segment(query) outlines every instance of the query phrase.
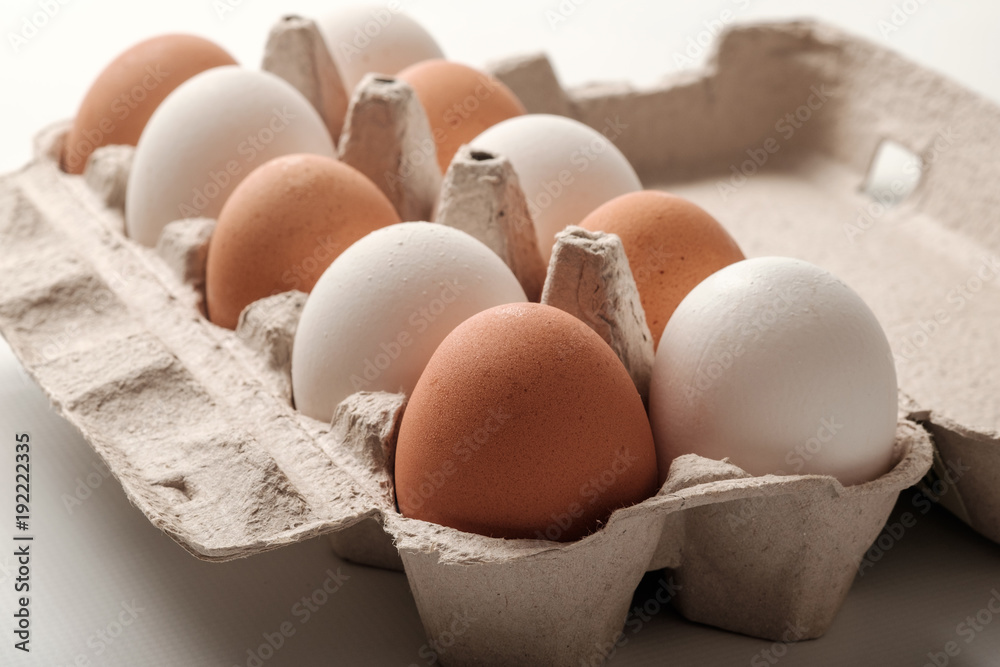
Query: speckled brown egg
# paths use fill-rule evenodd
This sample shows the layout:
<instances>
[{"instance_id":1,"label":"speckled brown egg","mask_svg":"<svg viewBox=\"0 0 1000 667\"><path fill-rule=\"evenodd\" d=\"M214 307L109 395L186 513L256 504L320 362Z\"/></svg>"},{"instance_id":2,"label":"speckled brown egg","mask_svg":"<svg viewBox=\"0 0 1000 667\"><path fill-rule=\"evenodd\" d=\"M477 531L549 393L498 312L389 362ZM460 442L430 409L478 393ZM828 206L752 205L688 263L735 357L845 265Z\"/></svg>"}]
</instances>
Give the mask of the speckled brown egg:
<instances>
[{"instance_id":1,"label":"speckled brown egg","mask_svg":"<svg viewBox=\"0 0 1000 667\"><path fill-rule=\"evenodd\" d=\"M657 345L668 320L677 306L692 289L715 271L746 258L735 241L718 221L703 209L689 200L663 192L646 190L622 195L597 208L579 224L586 229L616 234L620 237L635 280L651 334Z\"/></svg>"},{"instance_id":2,"label":"speckled brown egg","mask_svg":"<svg viewBox=\"0 0 1000 667\"><path fill-rule=\"evenodd\" d=\"M640 397L620 359L597 334L573 316L545 304L523 303L495 307L471 317L451 332L438 347L413 390L401 422L395 460L396 494L403 515L490 537L573 541L599 528L615 509L641 502L656 492L657 468L651 429Z\"/></svg>"},{"instance_id":3,"label":"speckled brown egg","mask_svg":"<svg viewBox=\"0 0 1000 667\"><path fill-rule=\"evenodd\" d=\"M237 64L231 55L214 43L196 36L183 34L167 34L140 42L122 53L107 66L92 84L83 101L66 138L61 161L63 170L75 174L82 174L90 154L98 147L114 144L135 145L151 115L166 96L182 83L200 72L216 67Z\"/></svg>"},{"instance_id":4,"label":"speckled brown egg","mask_svg":"<svg viewBox=\"0 0 1000 667\"><path fill-rule=\"evenodd\" d=\"M255 300L294 289L309 293L324 271L343 250L372 231L401 221L389 200L367 177L344 163L319 155L293 154L273 159L254 170L237 186L224 205L209 244L206 272L206 301L210 321L234 330L242 310Z\"/></svg>"},{"instance_id":5,"label":"speckled brown egg","mask_svg":"<svg viewBox=\"0 0 1000 667\"><path fill-rule=\"evenodd\" d=\"M502 121L526 113L524 106L508 87L492 76L462 64L439 59L422 61L405 69L396 76L413 88L427 115L436 147L438 163L442 173L446 171L454 155L463 143L467 143L488 128Z\"/></svg>"}]
</instances>

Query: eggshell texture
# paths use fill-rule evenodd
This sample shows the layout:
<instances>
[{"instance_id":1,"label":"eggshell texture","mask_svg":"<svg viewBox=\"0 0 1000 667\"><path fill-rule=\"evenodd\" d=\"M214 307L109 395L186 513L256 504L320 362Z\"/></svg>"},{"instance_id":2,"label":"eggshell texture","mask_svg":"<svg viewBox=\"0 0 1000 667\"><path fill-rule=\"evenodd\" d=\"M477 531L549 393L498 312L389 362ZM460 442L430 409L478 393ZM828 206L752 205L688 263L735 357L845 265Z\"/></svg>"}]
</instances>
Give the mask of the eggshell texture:
<instances>
[{"instance_id":1,"label":"eggshell texture","mask_svg":"<svg viewBox=\"0 0 1000 667\"><path fill-rule=\"evenodd\" d=\"M600 206L579 224L586 229L616 234L621 240L639 291L648 326L656 345L667 322L677 306L690 290L714 272L745 257L729 233L706 211L686 199L658 191L641 191L620 196Z\"/></svg>"},{"instance_id":2,"label":"eggshell texture","mask_svg":"<svg viewBox=\"0 0 1000 667\"><path fill-rule=\"evenodd\" d=\"M503 261L480 241L460 230L428 222L409 222L390 226L371 233L344 251L321 276L306 303L295 335L291 372L296 408L310 417L329 422L338 403L359 390L410 393L437 346L453 328L472 315L496 305L527 300L519 282Z\"/></svg>"},{"instance_id":3,"label":"eggshell texture","mask_svg":"<svg viewBox=\"0 0 1000 667\"><path fill-rule=\"evenodd\" d=\"M81 174L91 153L98 147L115 144L135 145L151 115L167 95L189 78L210 68L237 64L231 55L212 42L192 35L170 34L152 38L134 45L114 59L93 82L82 103L66 138L62 156L62 168L69 173Z\"/></svg>"},{"instance_id":4,"label":"eggshell texture","mask_svg":"<svg viewBox=\"0 0 1000 667\"><path fill-rule=\"evenodd\" d=\"M573 316L543 304L514 304L485 310L457 327L438 347L412 394L401 423L395 459L396 495L402 515L492 537L572 541L597 529L615 509L640 502L656 493L656 459L651 430L639 395L624 366L600 336Z\"/></svg>"},{"instance_id":5,"label":"eggshell texture","mask_svg":"<svg viewBox=\"0 0 1000 667\"><path fill-rule=\"evenodd\" d=\"M390 5L355 5L329 13L318 22L328 49L340 73L349 97L351 93L367 73L394 75L412 64L425 60L444 58L443 52L430 34L415 20L394 8Z\"/></svg>"},{"instance_id":6,"label":"eggshell texture","mask_svg":"<svg viewBox=\"0 0 1000 667\"><path fill-rule=\"evenodd\" d=\"M206 294L209 319L220 326L235 330L241 311L255 300L293 289L309 293L327 266L350 245L374 230L400 222L398 214L383 193L363 174L339 161L317 155L295 154L274 159L257 168L237 186L222 209L209 246L206 273Z\"/></svg>"},{"instance_id":7,"label":"eggshell texture","mask_svg":"<svg viewBox=\"0 0 1000 667\"><path fill-rule=\"evenodd\" d=\"M334 145L320 116L302 94L281 78L266 72L245 70L232 66L215 68L194 76L170 94L153 114L139 140L133 160L126 197L126 229L130 237L147 246L155 245L164 226L175 219L190 217L216 218L232 190L255 168L273 158L290 153L312 153L334 158Z\"/></svg>"},{"instance_id":8,"label":"eggshell texture","mask_svg":"<svg viewBox=\"0 0 1000 667\"><path fill-rule=\"evenodd\" d=\"M665 328L655 359L650 392L650 416L656 441L661 477L666 475L672 458L689 452L713 459L727 458L751 474L831 474L847 486L871 480L891 469L897 413L897 388L894 361L884 333L872 312L856 293L829 272L808 263L790 258L768 257L739 261L711 275L684 298Z\"/></svg>"},{"instance_id":9,"label":"eggshell texture","mask_svg":"<svg viewBox=\"0 0 1000 667\"><path fill-rule=\"evenodd\" d=\"M439 167L444 174L458 149L497 123L526 113L524 106L512 91L496 78L468 66L443 60L429 60L409 67L398 74L398 78L409 84L417 95L429 120L436 147Z\"/></svg>"},{"instance_id":10,"label":"eggshell texture","mask_svg":"<svg viewBox=\"0 0 1000 667\"><path fill-rule=\"evenodd\" d=\"M601 133L575 120L555 115L529 114L504 121L488 129L470 142L473 147L507 157L513 166L526 197L535 227L540 251L547 263L557 233L569 225L577 225L597 207L620 195L640 190L642 186L633 168L618 148Z\"/></svg>"}]
</instances>

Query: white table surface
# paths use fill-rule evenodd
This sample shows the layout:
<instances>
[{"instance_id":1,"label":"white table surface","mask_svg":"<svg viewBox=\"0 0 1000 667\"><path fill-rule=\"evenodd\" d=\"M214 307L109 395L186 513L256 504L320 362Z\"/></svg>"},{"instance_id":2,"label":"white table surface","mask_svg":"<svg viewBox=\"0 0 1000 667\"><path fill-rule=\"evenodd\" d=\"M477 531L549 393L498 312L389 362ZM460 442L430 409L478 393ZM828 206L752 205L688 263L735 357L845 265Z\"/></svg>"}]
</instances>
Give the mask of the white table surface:
<instances>
[{"instance_id":1,"label":"white table surface","mask_svg":"<svg viewBox=\"0 0 1000 667\"><path fill-rule=\"evenodd\" d=\"M249 654L288 621L295 633L260 665L310 667L317 665L428 665L424 635L404 575L339 562L322 538L224 565L199 562L151 525L127 500L117 482L102 475L98 457L80 435L57 415L0 338L0 435L6 472L0 474L0 516L12 516L14 433L29 432L33 440L32 654L13 650L14 560L11 549L0 547L0 665L215 666L257 665ZM676 71L675 57L712 21L731 16L735 21L818 17L898 50L1000 102L1000 3L927 0L857 0L827 4L769 0L727 0L699 3L592 0L525 0L491 3L402 0L402 8L431 30L451 58L477 65L506 55L545 50L565 84L626 79L644 85ZM647 619L610 661L609 665L925 665L952 640L960 650L948 665L1000 665L1000 617L987 606L1000 586L1000 549L937 508L918 519L855 585L829 633L823 638L786 647L689 623L667 608ZM319 14L336 1L221 0L237 7L220 18L215 0L189 0L155 3L116 0L51 0L59 11L15 53L9 37L49 0L4 0L0 13L0 173L17 168L30 158L30 137L44 124L71 116L92 79L111 58L141 38L168 31L194 32L219 41L247 66L257 66L268 27L281 13ZM329 601L306 618L296 603L322 585L330 570L346 580ZM576 7L564 21L552 25L549 17L560 8ZM656 586L651 577L639 588L637 603ZM910 492L904 493L897 511L914 510ZM0 532L6 545L14 529L10 525Z\"/></svg>"}]
</instances>

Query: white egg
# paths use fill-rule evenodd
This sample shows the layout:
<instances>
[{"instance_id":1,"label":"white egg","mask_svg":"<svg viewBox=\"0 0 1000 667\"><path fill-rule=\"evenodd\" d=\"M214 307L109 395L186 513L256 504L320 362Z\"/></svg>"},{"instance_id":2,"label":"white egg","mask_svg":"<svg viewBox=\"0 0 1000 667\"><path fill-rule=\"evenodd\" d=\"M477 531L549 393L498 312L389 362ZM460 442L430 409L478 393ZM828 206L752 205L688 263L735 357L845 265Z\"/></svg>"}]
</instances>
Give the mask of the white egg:
<instances>
[{"instance_id":1,"label":"white egg","mask_svg":"<svg viewBox=\"0 0 1000 667\"><path fill-rule=\"evenodd\" d=\"M329 422L338 403L357 391L385 391L410 393L440 342L458 325L476 313L498 305L528 301L518 281L503 261L483 243L462 231L436 223L408 222L379 229L351 245L327 268L309 295L295 335L291 372L296 407L306 415Z\"/></svg>"},{"instance_id":2,"label":"white egg","mask_svg":"<svg viewBox=\"0 0 1000 667\"><path fill-rule=\"evenodd\" d=\"M340 73L348 97L364 76L369 73L393 75L411 65L424 60L444 58L443 52L430 34L412 18L399 12L398 3L387 5L360 5L343 8L325 15L318 23L329 51Z\"/></svg>"},{"instance_id":3,"label":"white egg","mask_svg":"<svg viewBox=\"0 0 1000 667\"><path fill-rule=\"evenodd\" d=\"M209 70L192 77L167 96L151 117L137 144L126 194L126 227L128 236L147 246L155 246L164 226L173 220L192 217L216 218L229 194L243 178L259 165L281 155L296 153L312 153L334 158L334 144L321 118L307 100L291 85L273 74L228 66Z\"/></svg>"},{"instance_id":4,"label":"white egg","mask_svg":"<svg viewBox=\"0 0 1000 667\"><path fill-rule=\"evenodd\" d=\"M728 459L751 474L830 474L846 485L869 481L887 472L892 465L897 409L897 383L894 363L887 337L870 309L855 292L829 272L803 261L775 256L740 261L712 274L686 296L667 323L656 354L650 392L650 414L662 477L666 475L670 461L689 452L713 459Z\"/></svg>"},{"instance_id":5,"label":"white egg","mask_svg":"<svg viewBox=\"0 0 1000 667\"><path fill-rule=\"evenodd\" d=\"M470 143L472 147L507 157L516 172L534 222L540 252L547 263L557 233L568 226L578 224L596 208L615 197L643 189L639 179L631 165L618 148L602 134L578 121L557 115L530 114L506 120L484 131Z\"/></svg>"}]
</instances>

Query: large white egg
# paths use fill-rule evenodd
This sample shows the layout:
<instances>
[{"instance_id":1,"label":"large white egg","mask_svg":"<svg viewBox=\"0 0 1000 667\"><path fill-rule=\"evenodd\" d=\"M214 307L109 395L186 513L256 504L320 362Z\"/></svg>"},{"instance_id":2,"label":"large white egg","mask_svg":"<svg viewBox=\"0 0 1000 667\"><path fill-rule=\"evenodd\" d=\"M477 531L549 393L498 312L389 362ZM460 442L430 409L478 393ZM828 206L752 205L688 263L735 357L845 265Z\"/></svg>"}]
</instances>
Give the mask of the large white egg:
<instances>
[{"instance_id":1,"label":"large white egg","mask_svg":"<svg viewBox=\"0 0 1000 667\"><path fill-rule=\"evenodd\" d=\"M587 215L604 203L621 195L641 190L642 186L632 166L618 148L603 134L575 120L557 115L529 114L505 120L484 131L470 143L472 147L507 157L516 172L534 222L539 248L544 259L548 262L556 234L567 226L579 224ZM614 136L615 127L607 129Z\"/></svg>"},{"instance_id":2,"label":"large white egg","mask_svg":"<svg viewBox=\"0 0 1000 667\"><path fill-rule=\"evenodd\" d=\"M465 232L435 223L409 222L389 226L371 233L345 250L324 272L308 297L295 335L291 373L296 406L303 414L329 422L338 403L357 391L382 391L410 393L440 342L457 326L476 313L498 305L528 301L517 279L504 262L484 244Z\"/></svg>"},{"instance_id":3,"label":"large white egg","mask_svg":"<svg viewBox=\"0 0 1000 667\"><path fill-rule=\"evenodd\" d=\"M126 227L128 236L147 246L155 246L164 226L173 220L192 217L216 218L228 196L239 182L258 166L276 157L294 153L312 153L335 158L334 144L320 116L302 94L281 78L269 73L228 66L208 70L189 79L168 95L152 115L137 144L126 194Z\"/></svg>"},{"instance_id":4,"label":"large white egg","mask_svg":"<svg viewBox=\"0 0 1000 667\"><path fill-rule=\"evenodd\" d=\"M657 349L650 391L650 411L661 476L665 476L673 458L689 452L713 459L728 459L751 474L830 474L846 485L869 481L887 472L892 464L897 411L897 383L894 363L887 337L870 309L854 291L829 272L801 260L766 256L735 263L712 274L689 293L669 319Z\"/></svg>"},{"instance_id":5,"label":"large white egg","mask_svg":"<svg viewBox=\"0 0 1000 667\"><path fill-rule=\"evenodd\" d=\"M443 52L430 34L413 19L399 11L397 2L386 5L356 5L334 10L319 20L319 27L332 57L341 75L348 97L364 76L369 73L393 75L415 63L427 60L444 58Z\"/></svg>"}]
</instances>

